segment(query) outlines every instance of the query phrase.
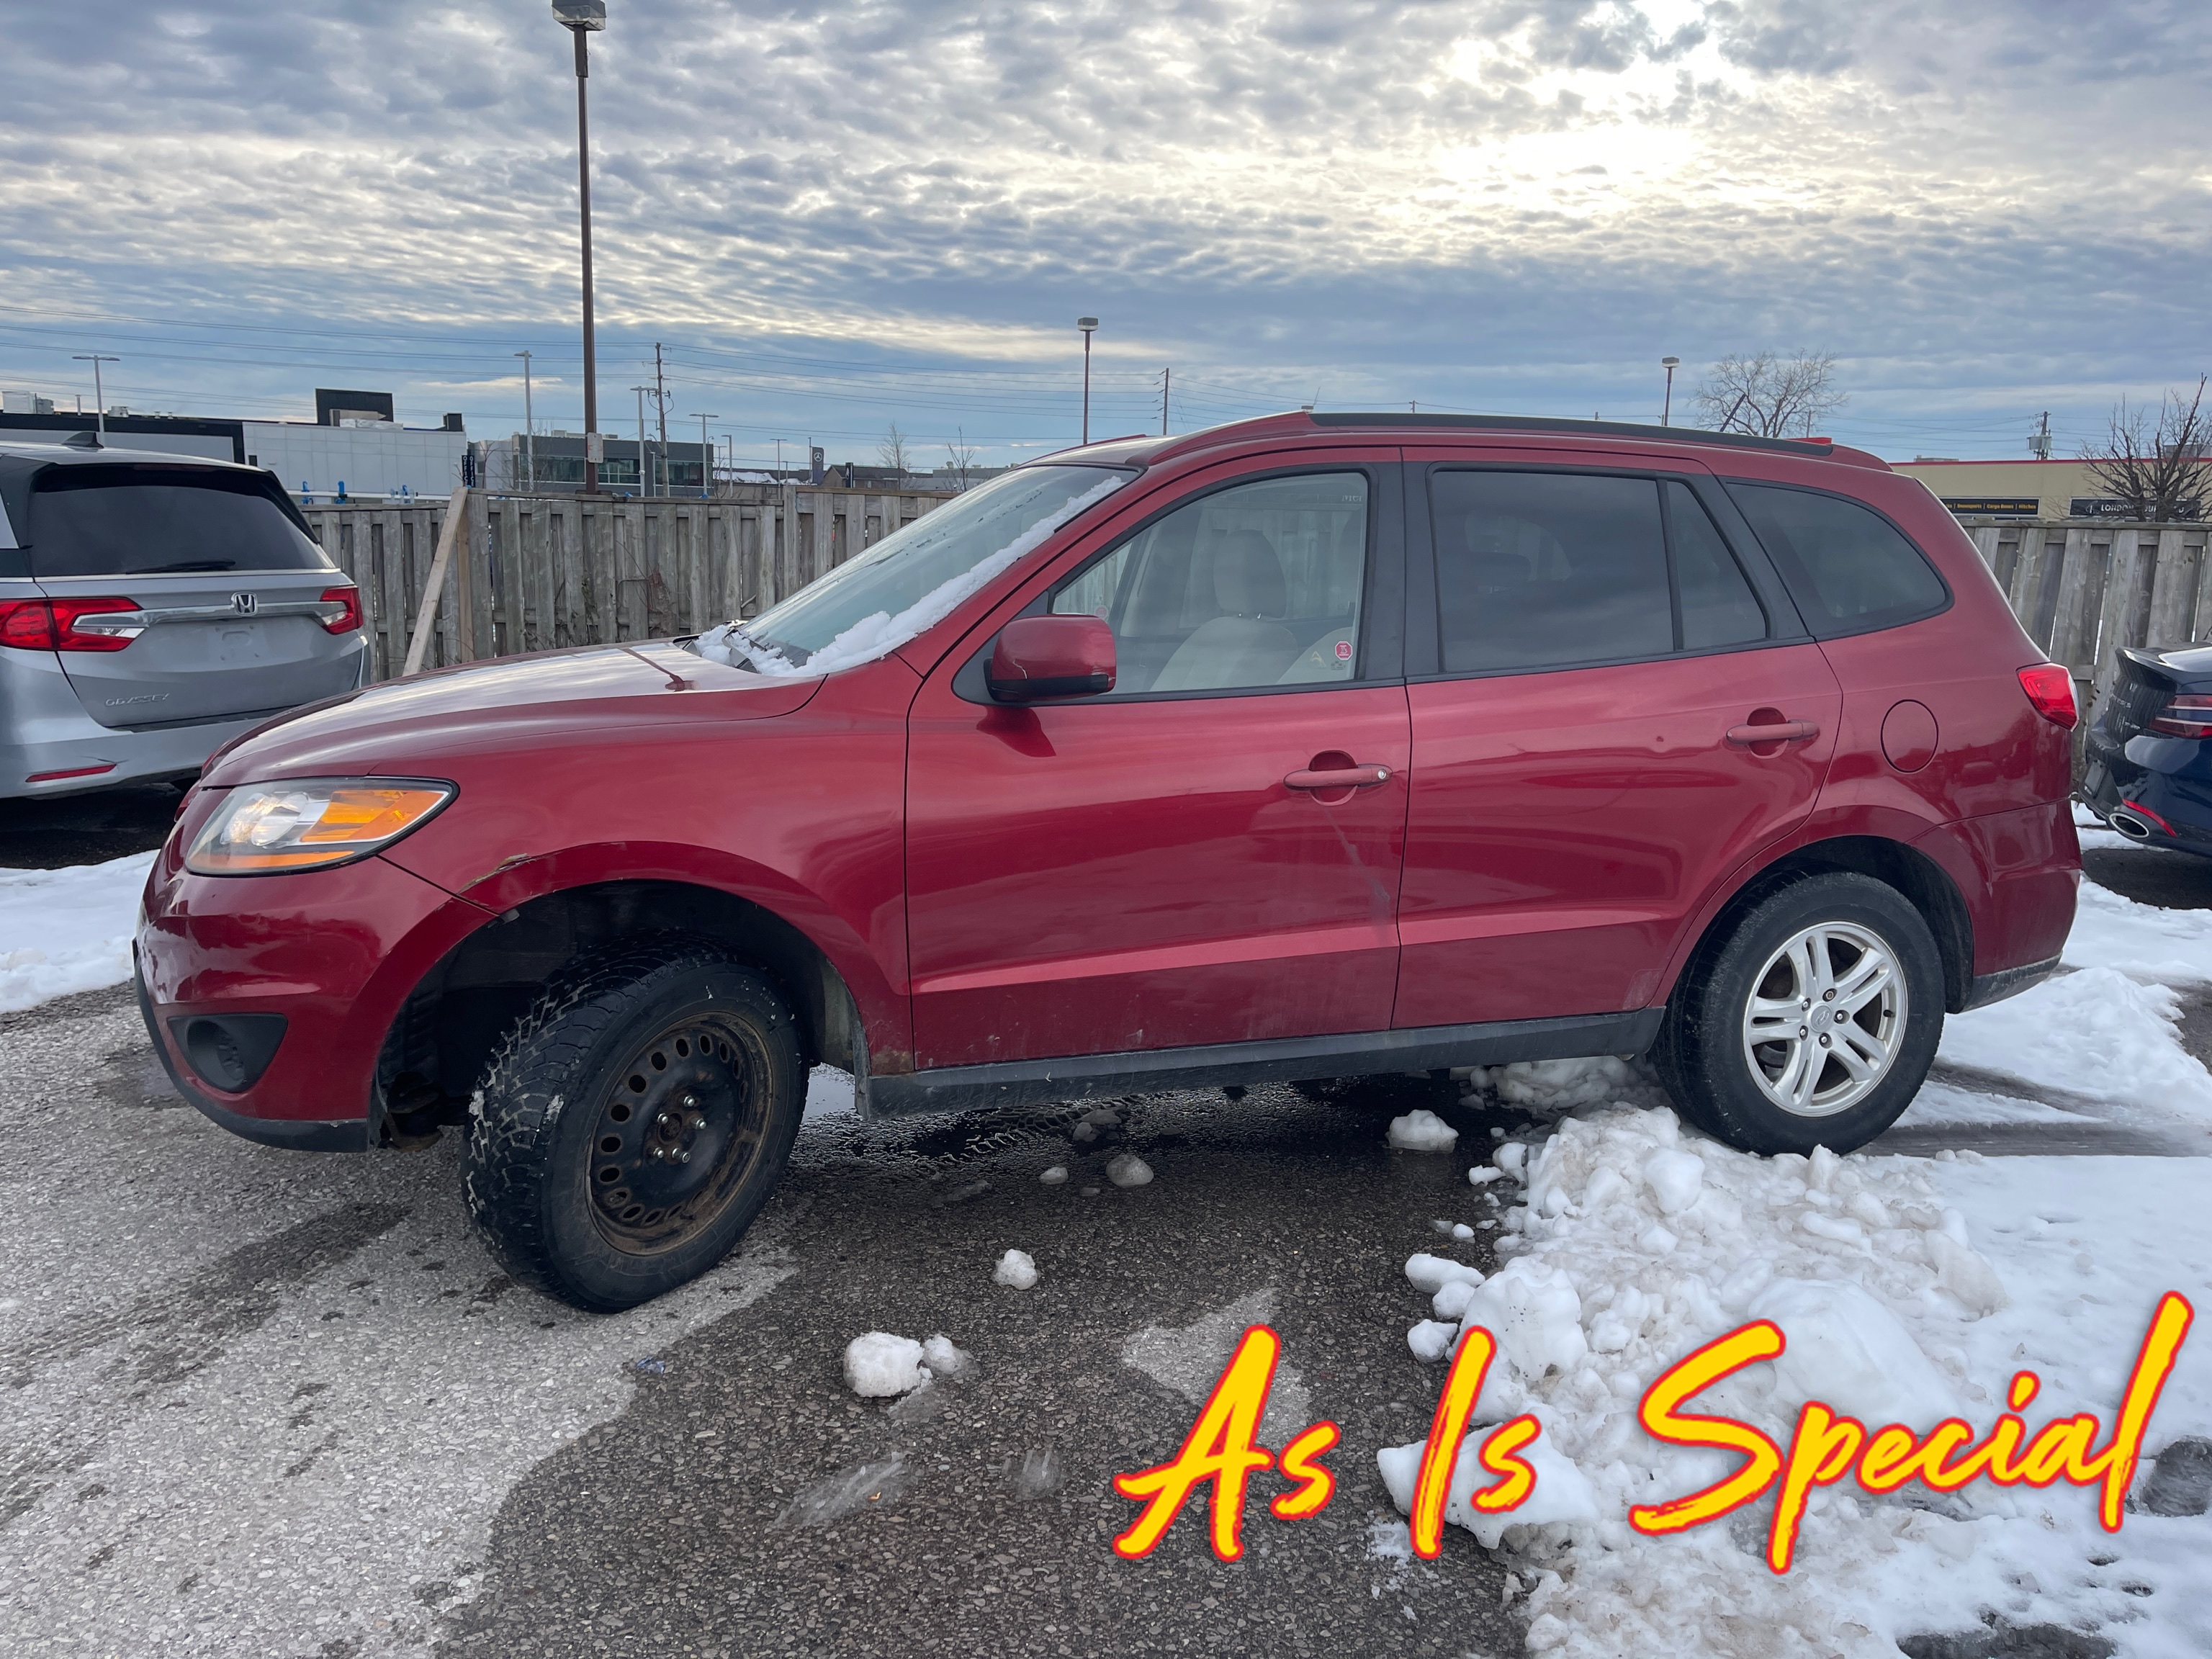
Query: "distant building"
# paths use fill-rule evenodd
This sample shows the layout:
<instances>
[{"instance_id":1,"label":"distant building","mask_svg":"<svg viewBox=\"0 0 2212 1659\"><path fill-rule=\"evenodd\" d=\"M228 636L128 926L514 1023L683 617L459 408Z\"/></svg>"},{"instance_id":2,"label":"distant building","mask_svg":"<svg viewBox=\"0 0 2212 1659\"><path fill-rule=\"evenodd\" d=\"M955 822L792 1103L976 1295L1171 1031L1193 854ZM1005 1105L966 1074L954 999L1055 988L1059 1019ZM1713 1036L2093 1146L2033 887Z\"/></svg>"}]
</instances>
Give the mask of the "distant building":
<instances>
[{"instance_id":1,"label":"distant building","mask_svg":"<svg viewBox=\"0 0 2212 1659\"><path fill-rule=\"evenodd\" d=\"M199 455L268 468L295 495L324 501L338 497L444 496L469 478L469 445L461 414L447 414L440 428L408 427L388 418L393 406L390 393L317 389L316 422L210 418L131 412L118 406L107 410L106 442L111 447ZM76 433L95 429L99 419L90 411L56 410L52 400L33 392L0 393L0 430L43 434L58 442Z\"/></svg>"},{"instance_id":2,"label":"distant building","mask_svg":"<svg viewBox=\"0 0 2212 1659\"><path fill-rule=\"evenodd\" d=\"M527 493L574 493L581 491L584 479L585 436L580 433L557 430L528 438L520 433L479 445L482 477L489 489ZM642 468L639 441L603 434L604 457L598 471L602 491L628 495L654 494L698 496L710 452L697 442L671 441L665 447L649 439L644 447ZM529 455L534 453L535 481L532 481Z\"/></svg>"},{"instance_id":3,"label":"distant building","mask_svg":"<svg viewBox=\"0 0 2212 1659\"><path fill-rule=\"evenodd\" d=\"M1966 460L1919 457L1910 462L1892 462L1894 471L1921 479L1956 516L2028 520L2124 516L2121 506L2098 484L2087 461L2077 459Z\"/></svg>"}]
</instances>

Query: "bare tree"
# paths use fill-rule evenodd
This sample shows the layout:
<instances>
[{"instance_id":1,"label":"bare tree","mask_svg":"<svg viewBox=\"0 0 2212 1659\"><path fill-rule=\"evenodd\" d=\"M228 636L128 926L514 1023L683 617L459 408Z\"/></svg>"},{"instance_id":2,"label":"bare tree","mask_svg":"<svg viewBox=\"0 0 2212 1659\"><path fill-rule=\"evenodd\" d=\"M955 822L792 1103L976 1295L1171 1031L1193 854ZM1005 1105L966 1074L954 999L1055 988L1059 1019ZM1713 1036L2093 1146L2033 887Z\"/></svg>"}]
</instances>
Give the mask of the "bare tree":
<instances>
[{"instance_id":1,"label":"bare tree","mask_svg":"<svg viewBox=\"0 0 2212 1659\"><path fill-rule=\"evenodd\" d=\"M2212 412L2203 408L2208 378L2202 376L2185 403L2177 392L2166 392L2154 422L2150 410L2122 399L2111 414L2108 440L2082 452L2091 476L2103 490L2119 501L2127 517L2143 522L2194 521L2203 516L2212 491Z\"/></svg>"},{"instance_id":2,"label":"bare tree","mask_svg":"<svg viewBox=\"0 0 2212 1659\"><path fill-rule=\"evenodd\" d=\"M1847 403L1848 395L1834 386L1835 355L1801 350L1787 360L1765 349L1752 356L1728 356L1714 364L1695 398L1708 429L1778 438L1810 436L1827 416Z\"/></svg>"},{"instance_id":3,"label":"bare tree","mask_svg":"<svg viewBox=\"0 0 2212 1659\"><path fill-rule=\"evenodd\" d=\"M977 449L964 443L964 429L957 428L957 441L946 445L949 467L954 476L956 489L964 491L969 486L978 457Z\"/></svg>"},{"instance_id":4,"label":"bare tree","mask_svg":"<svg viewBox=\"0 0 2212 1659\"><path fill-rule=\"evenodd\" d=\"M906 440L894 422L890 426L886 438L878 445L878 457L884 466L895 471L902 483L908 472L908 454Z\"/></svg>"}]
</instances>

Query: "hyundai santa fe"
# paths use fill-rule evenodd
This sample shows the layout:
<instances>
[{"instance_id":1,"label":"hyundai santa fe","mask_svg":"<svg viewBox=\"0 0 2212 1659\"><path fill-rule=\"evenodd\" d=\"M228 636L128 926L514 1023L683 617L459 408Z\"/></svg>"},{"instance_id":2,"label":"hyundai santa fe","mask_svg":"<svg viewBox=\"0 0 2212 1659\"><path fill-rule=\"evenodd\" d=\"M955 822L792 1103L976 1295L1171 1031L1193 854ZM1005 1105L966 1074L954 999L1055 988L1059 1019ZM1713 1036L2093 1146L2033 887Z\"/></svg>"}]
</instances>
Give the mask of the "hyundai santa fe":
<instances>
[{"instance_id":1,"label":"hyundai santa fe","mask_svg":"<svg viewBox=\"0 0 2212 1659\"><path fill-rule=\"evenodd\" d=\"M88 434L61 444L0 441L0 799L71 793L128 781L189 778L213 750L282 710L360 686L367 658L358 591L323 552L283 486L266 471L198 458L107 448Z\"/></svg>"},{"instance_id":2,"label":"hyundai santa fe","mask_svg":"<svg viewBox=\"0 0 2212 1659\"><path fill-rule=\"evenodd\" d=\"M214 758L150 874L136 955L151 1039L184 1093L220 1125L278 1147L406 1148L461 1127L467 1205L515 1278L592 1310L631 1306L704 1270L732 1246L784 1170L815 1062L848 1069L869 1117L1595 1054L1647 1054L1686 1120L1759 1152L1860 1146L1903 1112L1929 1068L1945 1019L2049 975L2069 928L2080 868L2069 805L2072 682L2026 638L1969 541L1925 488L1847 447L1592 422L1304 413L1073 450L1014 470L904 527L766 613L698 637L545 653L385 684L270 722Z\"/></svg>"}]
</instances>

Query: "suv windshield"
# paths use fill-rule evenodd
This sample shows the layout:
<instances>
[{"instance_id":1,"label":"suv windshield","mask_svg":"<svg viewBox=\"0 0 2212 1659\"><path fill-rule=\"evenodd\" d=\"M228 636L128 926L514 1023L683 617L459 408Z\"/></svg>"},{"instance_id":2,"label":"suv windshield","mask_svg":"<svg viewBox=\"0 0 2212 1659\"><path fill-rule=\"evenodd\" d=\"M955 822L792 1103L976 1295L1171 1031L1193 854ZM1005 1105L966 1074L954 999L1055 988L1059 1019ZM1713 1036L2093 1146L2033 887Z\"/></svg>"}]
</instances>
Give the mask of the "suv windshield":
<instances>
[{"instance_id":1,"label":"suv windshield","mask_svg":"<svg viewBox=\"0 0 2212 1659\"><path fill-rule=\"evenodd\" d=\"M262 475L161 463L125 463L57 466L38 476L28 517L31 574L40 577L139 575L170 572L331 570L331 562L271 494L276 487Z\"/></svg>"},{"instance_id":2,"label":"suv windshield","mask_svg":"<svg viewBox=\"0 0 2212 1659\"><path fill-rule=\"evenodd\" d=\"M1003 475L904 526L748 623L725 625L700 636L702 654L768 673L827 672L882 656L948 616L957 605L1046 540L1055 529L1134 477L1127 471L1077 465L1027 466Z\"/></svg>"}]
</instances>

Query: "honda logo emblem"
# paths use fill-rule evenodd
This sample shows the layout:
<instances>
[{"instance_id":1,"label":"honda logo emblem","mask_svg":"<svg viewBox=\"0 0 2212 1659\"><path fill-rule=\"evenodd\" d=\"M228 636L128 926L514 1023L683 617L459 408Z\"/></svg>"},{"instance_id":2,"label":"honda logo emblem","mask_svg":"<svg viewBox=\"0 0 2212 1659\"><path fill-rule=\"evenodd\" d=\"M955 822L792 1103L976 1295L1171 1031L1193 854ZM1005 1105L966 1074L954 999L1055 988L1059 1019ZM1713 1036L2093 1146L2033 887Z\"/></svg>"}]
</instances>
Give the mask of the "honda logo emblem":
<instances>
[{"instance_id":1,"label":"honda logo emblem","mask_svg":"<svg viewBox=\"0 0 2212 1659\"><path fill-rule=\"evenodd\" d=\"M241 617L250 617L254 615L258 609L258 597L249 591L232 593L229 601L231 608L234 613Z\"/></svg>"}]
</instances>

